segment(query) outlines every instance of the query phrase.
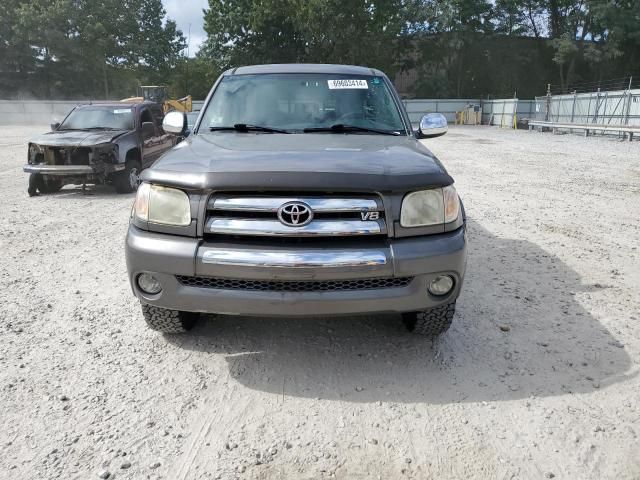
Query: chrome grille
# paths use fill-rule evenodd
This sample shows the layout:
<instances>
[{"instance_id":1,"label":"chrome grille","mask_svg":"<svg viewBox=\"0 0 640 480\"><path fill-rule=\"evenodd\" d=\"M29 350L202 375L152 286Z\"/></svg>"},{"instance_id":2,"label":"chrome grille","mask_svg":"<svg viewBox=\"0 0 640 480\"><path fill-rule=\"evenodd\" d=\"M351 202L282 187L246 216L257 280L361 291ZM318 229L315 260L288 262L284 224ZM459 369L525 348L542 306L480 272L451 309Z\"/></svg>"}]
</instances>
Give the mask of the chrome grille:
<instances>
[{"instance_id":1,"label":"chrome grille","mask_svg":"<svg viewBox=\"0 0 640 480\"><path fill-rule=\"evenodd\" d=\"M363 236L386 234L387 230L382 202L378 196L361 196L277 195L215 194L209 200L207 206L207 217L204 230L206 234L252 236L291 237ZM278 210L290 202L298 202L308 206L312 213L312 221L299 226L290 226L278 220Z\"/></svg>"},{"instance_id":2,"label":"chrome grille","mask_svg":"<svg viewBox=\"0 0 640 480\"><path fill-rule=\"evenodd\" d=\"M346 280L304 281L278 281L235 279L208 277L177 276L179 283L185 286L229 290L267 291L272 292L307 292L340 291L367 290L406 287L415 277L399 277Z\"/></svg>"}]
</instances>

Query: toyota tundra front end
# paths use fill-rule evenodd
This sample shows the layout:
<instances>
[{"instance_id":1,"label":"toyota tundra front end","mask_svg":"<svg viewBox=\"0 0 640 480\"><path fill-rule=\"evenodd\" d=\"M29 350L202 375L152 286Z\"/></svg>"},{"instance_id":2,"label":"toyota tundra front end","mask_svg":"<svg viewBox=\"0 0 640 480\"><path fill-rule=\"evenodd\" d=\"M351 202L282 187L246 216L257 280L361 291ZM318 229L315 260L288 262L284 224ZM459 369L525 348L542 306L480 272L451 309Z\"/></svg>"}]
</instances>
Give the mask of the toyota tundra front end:
<instances>
[{"instance_id":1,"label":"toyota tundra front end","mask_svg":"<svg viewBox=\"0 0 640 480\"><path fill-rule=\"evenodd\" d=\"M438 115L425 115L416 134L391 83L383 73L369 68L328 65L269 65L235 69L224 73L214 86L192 132L185 132L184 116L176 112L165 116L164 130L189 136L142 174L126 241L127 266L133 291L140 301L145 319L151 328L168 333L186 331L204 313L235 315L288 316L349 315L372 312L401 314L410 330L429 335L441 334L451 325L466 266L466 227L463 207L446 169L417 139L444 134L447 122Z\"/></svg>"}]
</instances>

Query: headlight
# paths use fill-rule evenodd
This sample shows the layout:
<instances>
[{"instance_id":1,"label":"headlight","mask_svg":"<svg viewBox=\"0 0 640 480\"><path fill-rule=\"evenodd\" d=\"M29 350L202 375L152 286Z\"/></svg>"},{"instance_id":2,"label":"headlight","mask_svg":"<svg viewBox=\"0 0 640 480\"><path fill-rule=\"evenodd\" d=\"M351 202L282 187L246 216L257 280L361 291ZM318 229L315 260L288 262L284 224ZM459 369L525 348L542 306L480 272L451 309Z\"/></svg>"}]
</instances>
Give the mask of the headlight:
<instances>
[{"instance_id":1,"label":"headlight","mask_svg":"<svg viewBox=\"0 0 640 480\"><path fill-rule=\"evenodd\" d=\"M107 144L97 149L94 158L94 162L97 158L100 162L109 163L116 163L118 158L118 152L119 148L118 145Z\"/></svg>"},{"instance_id":2,"label":"headlight","mask_svg":"<svg viewBox=\"0 0 640 480\"><path fill-rule=\"evenodd\" d=\"M29 143L29 148L32 152L37 153L43 153L43 148L41 145L32 143L30 145Z\"/></svg>"},{"instance_id":3,"label":"headlight","mask_svg":"<svg viewBox=\"0 0 640 480\"><path fill-rule=\"evenodd\" d=\"M28 163L36 163L36 158L38 155L42 155L44 152L43 147L37 144L30 143L29 145L28 152Z\"/></svg>"},{"instance_id":4,"label":"headlight","mask_svg":"<svg viewBox=\"0 0 640 480\"><path fill-rule=\"evenodd\" d=\"M402 205L400 223L402 227L414 227L438 225L455 221L459 213L459 200L456 189L451 185L446 187L420 191L409 193L404 199Z\"/></svg>"},{"instance_id":5,"label":"headlight","mask_svg":"<svg viewBox=\"0 0 640 480\"><path fill-rule=\"evenodd\" d=\"M179 226L188 226L191 222L191 214L189 198L185 192L177 189L142 183L138 189L134 206L134 214L139 220L160 224Z\"/></svg>"}]
</instances>

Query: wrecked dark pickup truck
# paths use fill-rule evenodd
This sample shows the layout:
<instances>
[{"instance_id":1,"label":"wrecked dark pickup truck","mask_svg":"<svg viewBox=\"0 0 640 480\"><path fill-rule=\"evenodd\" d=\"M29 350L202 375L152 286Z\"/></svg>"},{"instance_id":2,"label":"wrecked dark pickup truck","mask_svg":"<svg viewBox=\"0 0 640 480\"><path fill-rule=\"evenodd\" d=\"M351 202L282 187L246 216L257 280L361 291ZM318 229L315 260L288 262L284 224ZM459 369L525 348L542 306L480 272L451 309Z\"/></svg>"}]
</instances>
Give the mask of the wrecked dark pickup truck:
<instances>
[{"instance_id":1,"label":"wrecked dark pickup truck","mask_svg":"<svg viewBox=\"0 0 640 480\"><path fill-rule=\"evenodd\" d=\"M76 106L61 123L52 125L52 131L31 140L28 149L28 164L22 169L30 174L28 192L30 196L57 192L65 185L112 184L118 193L129 193L137 189L139 173L176 144L177 136L164 132L162 127L163 115L161 107L151 102L129 103L114 102L83 105Z\"/></svg>"}]
</instances>

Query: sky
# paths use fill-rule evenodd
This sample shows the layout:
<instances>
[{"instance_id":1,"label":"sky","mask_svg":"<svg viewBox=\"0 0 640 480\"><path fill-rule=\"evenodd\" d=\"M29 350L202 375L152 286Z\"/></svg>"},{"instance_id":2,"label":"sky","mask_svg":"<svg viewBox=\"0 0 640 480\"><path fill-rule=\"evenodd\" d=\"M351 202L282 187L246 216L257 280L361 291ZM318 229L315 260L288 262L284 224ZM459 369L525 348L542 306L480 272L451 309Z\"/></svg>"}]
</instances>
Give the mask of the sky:
<instances>
[{"instance_id":1,"label":"sky","mask_svg":"<svg viewBox=\"0 0 640 480\"><path fill-rule=\"evenodd\" d=\"M206 34L203 27L203 9L208 7L208 0L162 0L164 6L167 12L167 16L176 22L178 27L183 33L189 44L189 50L190 56L194 56L200 45L206 39ZM189 28L191 25L190 40L189 42Z\"/></svg>"}]
</instances>

